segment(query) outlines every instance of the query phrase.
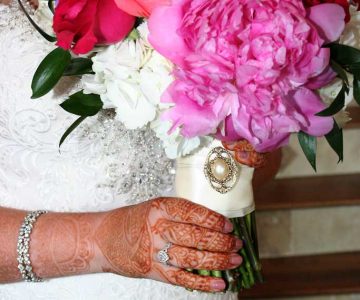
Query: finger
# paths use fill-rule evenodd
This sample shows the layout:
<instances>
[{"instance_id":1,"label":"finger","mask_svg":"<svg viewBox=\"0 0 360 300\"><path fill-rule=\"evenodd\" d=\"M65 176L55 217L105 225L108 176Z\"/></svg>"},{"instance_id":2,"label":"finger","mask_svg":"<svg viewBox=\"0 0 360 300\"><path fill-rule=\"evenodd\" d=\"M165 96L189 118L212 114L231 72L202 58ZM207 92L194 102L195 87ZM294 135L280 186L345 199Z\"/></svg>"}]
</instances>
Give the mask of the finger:
<instances>
[{"instance_id":1,"label":"finger","mask_svg":"<svg viewBox=\"0 0 360 300\"><path fill-rule=\"evenodd\" d=\"M198 226L170 221L166 219L160 219L153 227L153 232L158 234L166 241L182 246L217 252L237 252L242 246L242 241L234 236Z\"/></svg>"},{"instance_id":2,"label":"finger","mask_svg":"<svg viewBox=\"0 0 360 300\"><path fill-rule=\"evenodd\" d=\"M226 286L224 280L220 278L216 278L208 276L204 276L196 275L187 271L174 267L170 266L166 266L159 263L154 266L154 270L156 271L157 278L153 278L160 281L184 287L192 290L196 290L208 292L219 292L224 290Z\"/></svg>"},{"instance_id":3,"label":"finger","mask_svg":"<svg viewBox=\"0 0 360 300\"><path fill-rule=\"evenodd\" d=\"M219 270L225 270L232 269L237 267L241 264L242 260L241 256L235 253L230 253L212 252L196 250L196 249L174 245L168 250L169 260L169 264L180 268L189 269Z\"/></svg>"},{"instance_id":4,"label":"finger","mask_svg":"<svg viewBox=\"0 0 360 300\"><path fill-rule=\"evenodd\" d=\"M178 198L167 198L166 201L162 201L160 205L167 218L171 220L185 223L189 223L193 224L218 231L226 232L230 232L233 230L233 226L231 222L226 218L220 214L206 208L206 207L196 204L184 199Z\"/></svg>"}]
</instances>

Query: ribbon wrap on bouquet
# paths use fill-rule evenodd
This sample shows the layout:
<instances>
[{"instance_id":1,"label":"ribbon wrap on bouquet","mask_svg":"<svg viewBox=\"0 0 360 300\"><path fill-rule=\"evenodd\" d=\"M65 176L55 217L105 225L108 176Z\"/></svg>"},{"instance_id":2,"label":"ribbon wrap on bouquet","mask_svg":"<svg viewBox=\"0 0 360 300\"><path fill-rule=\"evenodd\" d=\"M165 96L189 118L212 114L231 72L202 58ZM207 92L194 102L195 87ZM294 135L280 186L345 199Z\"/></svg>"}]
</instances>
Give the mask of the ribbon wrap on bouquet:
<instances>
[{"instance_id":1,"label":"ribbon wrap on bouquet","mask_svg":"<svg viewBox=\"0 0 360 300\"><path fill-rule=\"evenodd\" d=\"M207 147L205 147L200 151L191 155L177 159L177 167L175 187L176 187L176 196L187 199L195 203L202 205L219 213L229 218L242 217L254 211L255 207L252 184L252 180L255 169L235 162L238 168L238 174L237 179L232 189L226 193L222 194L211 187L211 185L205 175L204 170L208 155L213 148L222 147L221 142L215 141Z\"/></svg>"}]
</instances>

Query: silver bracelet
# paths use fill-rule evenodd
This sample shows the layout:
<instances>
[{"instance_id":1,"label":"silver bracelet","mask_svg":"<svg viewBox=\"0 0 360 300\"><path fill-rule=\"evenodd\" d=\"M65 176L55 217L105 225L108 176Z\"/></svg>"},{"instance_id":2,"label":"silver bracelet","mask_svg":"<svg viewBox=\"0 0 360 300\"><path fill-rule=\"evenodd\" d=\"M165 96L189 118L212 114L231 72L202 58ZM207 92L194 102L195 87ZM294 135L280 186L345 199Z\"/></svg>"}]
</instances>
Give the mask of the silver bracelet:
<instances>
[{"instance_id":1,"label":"silver bracelet","mask_svg":"<svg viewBox=\"0 0 360 300\"><path fill-rule=\"evenodd\" d=\"M35 211L27 214L20 228L19 233L17 246L17 250L18 258L17 256L18 264L18 268L20 272L23 279L28 282L39 282L44 281L39 277L32 271L32 266L31 264L29 251L30 241L30 237L34 224L39 216L43 214L47 213L47 211Z\"/></svg>"}]
</instances>

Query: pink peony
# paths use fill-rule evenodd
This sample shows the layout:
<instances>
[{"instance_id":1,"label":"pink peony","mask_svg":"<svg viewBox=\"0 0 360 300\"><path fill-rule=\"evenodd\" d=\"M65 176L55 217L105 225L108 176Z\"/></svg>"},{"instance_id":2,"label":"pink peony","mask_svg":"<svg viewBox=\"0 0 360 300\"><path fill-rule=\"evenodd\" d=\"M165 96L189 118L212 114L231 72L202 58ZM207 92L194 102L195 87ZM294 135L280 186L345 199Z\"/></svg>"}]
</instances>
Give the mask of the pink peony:
<instances>
[{"instance_id":1,"label":"pink peony","mask_svg":"<svg viewBox=\"0 0 360 300\"><path fill-rule=\"evenodd\" d=\"M175 103L174 107L164 114L164 118L172 121L174 128L179 126L183 135L189 137L225 132L224 138L231 139L245 138L259 151L269 151L285 144L292 132L304 131L315 136L322 136L331 130L333 123L331 118L313 116L325 107L320 98L309 89L322 87L335 77L329 66L330 50L322 47L326 42L337 40L344 27L344 10L338 4L322 4L306 10L300 0L272 0L260 1L238 0L173 0L172 5L156 8L149 19L150 41L155 48L178 66L174 71L175 79L163 96L162 101Z\"/></svg>"}]
</instances>

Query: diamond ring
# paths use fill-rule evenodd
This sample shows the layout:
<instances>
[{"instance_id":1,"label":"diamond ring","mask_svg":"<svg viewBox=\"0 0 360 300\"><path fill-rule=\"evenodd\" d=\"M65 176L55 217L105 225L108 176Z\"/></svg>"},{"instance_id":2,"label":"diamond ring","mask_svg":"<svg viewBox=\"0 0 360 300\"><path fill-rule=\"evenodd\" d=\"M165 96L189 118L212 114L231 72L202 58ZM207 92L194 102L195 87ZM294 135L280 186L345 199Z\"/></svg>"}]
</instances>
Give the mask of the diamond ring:
<instances>
[{"instance_id":1,"label":"diamond ring","mask_svg":"<svg viewBox=\"0 0 360 300\"><path fill-rule=\"evenodd\" d=\"M168 252L169 248L173 245L170 242L166 244L165 247L158 252L157 257L159 261L160 262L166 265L168 265L168 262L170 258L168 254Z\"/></svg>"}]
</instances>

